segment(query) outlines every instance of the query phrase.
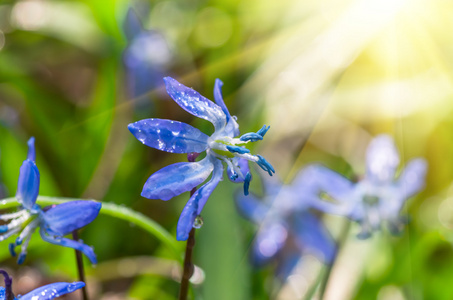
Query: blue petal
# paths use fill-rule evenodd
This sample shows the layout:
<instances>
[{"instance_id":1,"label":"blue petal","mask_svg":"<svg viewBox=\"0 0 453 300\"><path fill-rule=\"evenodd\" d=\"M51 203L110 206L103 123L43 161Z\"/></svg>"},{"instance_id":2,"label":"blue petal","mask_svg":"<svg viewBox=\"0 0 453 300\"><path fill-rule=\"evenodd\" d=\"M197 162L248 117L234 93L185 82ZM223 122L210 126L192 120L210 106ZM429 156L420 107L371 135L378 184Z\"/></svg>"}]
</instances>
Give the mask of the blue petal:
<instances>
[{"instance_id":1,"label":"blue petal","mask_svg":"<svg viewBox=\"0 0 453 300\"><path fill-rule=\"evenodd\" d=\"M221 108L224 113L225 113L226 117L227 124L225 129L226 135L230 136L231 137L235 137L239 135L240 134L239 130L239 126L235 118L231 116L224 102L222 94L221 87L223 86L223 82L219 79L216 79L214 87L214 97L215 101Z\"/></svg>"},{"instance_id":2,"label":"blue petal","mask_svg":"<svg viewBox=\"0 0 453 300\"><path fill-rule=\"evenodd\" d=\"M126 16L126 17L123 28L126 36L128 40L132 40L133 39L143 31L143 27L141 22L138 17L137 14L134 9L130 8L129 9Z\"/></svg>"},{"instance_id":3,"label":"blue petal","mask_svg":"<svg viewBox=\"0 0 453 300\"><path fill-rule=\"evenodd\" d=\"M295 223L293 228L295 235L297 245L303 250L305 250L317 256L322 261L328 264L332 263L335 257L337 249L335 243L320 221L313 215L307 211L301 213L295 219Z\"/></svg>"},{"instance_id":4,"label":"blue petal","mask_svg":"<svg viewBox=\"0 0 453 300\"><path fill-rule=\"evenodd\" d=\"M0 287L0 300L5 300L6 294L5 296L6 292L6 291L4 287Z\"/></svg>"},{"instance_id":5,"label":"blue petal","mask_svg":"<svg viewBox=\"0 0 453 300\"><path fill-rule=\"evenodd\" d=\"M28 149L27 158L30 160L34 162L36 159L36 154L34 142L35 142L35 138L33 137L32 137L28 140L27 145L28 143Z\"/></svg>"},{"instance_id":6,"label":"blue petal","mask_svg":"<svg viewBox=\"0 0 453 300\"><path fill-rule=\"evenodd\" d=\"M39 288L19 298L21 300L48 300L56 298L68 293L70 293L81 288L85 286L85 282L78 282L70 283L61 282L57 283L53 283Z\"/></svg>"},{"instance_id":7,"label":"blue petal","mask_svg":"<svg viewBox=\"0 0 453 300\"><path fill-rule=\"evenodd\" d=\"M223 86L223 82L219 79L217 79L215 80L214 89L214 99L217 105L220 106L220 107L225 114L226 116L226 121L228 122L231 117L231 116L224 102L222 94L221 87Z\"/></svg>"},{"instance_id":8,"label":"blue petal","mask_svg":"<svg viewBox=\"0 0 453 300\"><path fill-rule=\"evenodd\" d=\"M209 197L219 182L222 178L223 170L223 166L221 161L217 159L213 161L214 165L214 169L212 177L210 181L204 185L194 193L187 203L182 212L179 219L177 227L177 240L182 241L187 240L195 219L201 212Z\"/></svg>"},{"instance_id":9,"label":"blue petal","mask_svg":"<svg viewBox=\"0 0 453 300\"><path fill-rule=\"evenodd\" d=\"M183 85L171 77L165 77L164 79L166 86L167 92L173 99L173 100L185 110L195 116L209 121L213 124L216 130L222 129L226 124L226 115L218 105L204 97L194 90Z\"/></svg>"},{"instance_id":10,"label":"blue petal","mask_svg":"<svg viewBox=\"0 0 453 300\"><path fill-rule=\"evenodd\" d=\"M173 197L190 190L205 181L212 171L214 167L208 156L199 162L176 163L163 168L150 176L144 186L141 195L146 198L153 199L169 200Z\"/></svg>"},{"instance_id":11,"label":"blue petal","mask_svg":"<svg viewBox=\"0 0 453 300\"><path fill-rule=\"evenodd\" d=\"M238 176L234 175L236 174L233 169L231 169L228 165L227 170L227 174L230 181L237 183L244 182L245 178L245 174L250 173L250 169L248 164L248 160L243 158L234 157L231 162L238 168L239 168L243 175L243 177Z\"/></svg>"},{"instance_id":12,"label":"blue petal","mask_svg":"<svg viewBox=\"0 0 453 300\"><path fill-rule=\"evenodd\" d=\"M101 208L101 202L98 202L86 200L81 200L79 201L72 201L63 203L55 206L44 212L43 217L47 230L61 236L68 234L75 230L79 229L92 222L98 215Z\"/></svg>"},{"instance_id":13,"label":"blue petal","mask_svg":"<svg viewBox=\"0 0 453 300\"><path fill-rule=\"evenodd\" d=\"M205 151L207 147L208 136L197 129L187 124L180 122L162 119L146 119L127 125L130 131L139 141L148 146L156 149L172 153L186 153L195 152L199 153Z\"/></svg>"},{"instance_id":14,"label":"blue petal","mask_svg":"<svg viewBox=\"0 0 453 300\"><path fill-rule=\"evenodd\" d=\"M260 201L258 197L253 194L250 194L246 196L241 192L237 192L235 196L235 202L238 209L241 214L246 218L258 224L262 223L265 218L267 213L269 209L262 201Z\"/></svg>"},{"instance_id":15,"label":"blue petal","mask_svg":"<svg viewBox=\"0 0 453 300\"><path fill-rule=\"evenodd\" d=\"M395 177L395 173L400 161L398 152L392 138L387 135L379 135L371 141L367 149L366 159L367 173L367 178L377 184L391 182Z\"/></svg>"},{"instance_id":16,"label":"blue petal","mask_svg":"<svg viewBox=\"0 0 453 300\"><path fill-rule=\"evenodd\" d=\"M412 196L424 188L425 184L425 178L427 170L427 164L426 160L422 159L415 159L410 161L402 172L397 182L399 189L401 198L404 199L408 198Z\"/></svg>"},{"instance_id":17,"label":"blue petal","mask_svg":"<svg viewBox=\"0 0 453 300\"><path fill-rule=\"evenodd\" d=\"M291 186L295 193L302 194L302 193L309 198L313 199L314 197L319 199L320 193L324 192L337 201L347 200L347 196L353 192L354 187L354 183L349 180L345 177L321 165L316 164L310 165L303 169L297 174L292 183Z\"/></svg>"},{"instance_id":18,"label":"blue petal","mask_svg":"<svg viewBox=\"0 0 453 300\"><path fill-rule=\"evenodd\" d=\"M45 227L41 227L40 232L41 238L45 241L53 244L71 248L81 251L85 255L86 255L92 264L96 264L97 262L96 256L94 252L93 248L85 244L81 241L76 241L71 239L63 238L60 236L55 236L53 232L48 232Z\"/></svg>"},{"instance_id":19,"label":"blue petal","mask_svg":"<svg viewBox=\"0 0 453 300\"><path fill-rule=\"evenodd\" d=\"M257 234L255 238L252 255L252 261L254 265L260 266L266 263L276 255L280 250L286 242L288 235L288 226L286 222L282 220L278 219L271 219L265 221L262 225Z\"/></svg>"},{"instance_id":20,"label":"blue petal","mask_svg":"<svg viewBox=\"0 0 453 300\"><path fill-rule=\"evenodd\" d=\"M18 188L16 193L16 197L19 203L27 209L30 210L32 209L36 201L39 192L40 178L39 170L33 161L27 158L23 163L20 169L20 173L18 183Z\"/></svg>"}]
</instances>

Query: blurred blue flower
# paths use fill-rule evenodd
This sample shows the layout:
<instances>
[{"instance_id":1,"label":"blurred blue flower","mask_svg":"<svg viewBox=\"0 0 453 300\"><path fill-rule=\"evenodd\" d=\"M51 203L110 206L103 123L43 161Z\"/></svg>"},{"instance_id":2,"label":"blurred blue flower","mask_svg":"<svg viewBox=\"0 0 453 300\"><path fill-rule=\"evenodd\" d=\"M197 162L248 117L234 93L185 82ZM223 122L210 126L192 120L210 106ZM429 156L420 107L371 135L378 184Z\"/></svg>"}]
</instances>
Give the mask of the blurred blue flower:
<instances>
[{"instance_id":1,"label":"blurred blue flower","mask_svg":"<svg viewBox=\"0 0 453 300\"><path fill-rule=\"evenodd\" d=\"M8 222L0 227L0 241L20 232L15 242L10 244L9 248L12 256L16 256L15 247L21 245L21 252L18 258L18 264L22 264L25 259L29 242L33 232L38 228L42 239L50 243L72 248L83 252L90 260L94 265L97 261L93 249L81 242L62 237L92 222L97 216L101 207L101 203L93 201L71 201L57 205L55 205L43 210L36 202L38 196L40 181L40 176L39 171L35 163L35 156L34 137L28 141L28 153L27 158L21 166L16 197L22 208L17 212L0 215L0 220Z\"/></svg>"},{"instance_id":2,"label":"blurred blue flower","mask_svg":"<svg viewBox=\"0 0 453 300\"><path fill-rule=\"evenodd\" d=\"M124 24L123 28L128 41L128 45L123 54L123 59L126 70L128 84L128 88L132 97L137 97L145 95L155 88L162 77L163 70L166 70L168 65L172 59L172 54L168 45L163 35L159 32L155 30L145 30L134 9L129 9ZM148 101L141 103L150 103Z\"/></svg>"},{"instance_id":3,"label":"blurred blue flower","mask_svg":"<svg viewBox=\"0 0 453 300\"><path fill-rule=\"evenodd\" d=\"M239 127L235 117L231 116L223 100L221 90L222 82L217 78L214 88L214 96L216 103L212 102L195 91L181 84L171 77L164 78L168 93L178 105L195 116L209 121L214 125L215 131L212 135L208 136L190 125L176 121L161 119L146 119L131 124L127 127L135 137L145 145L164 151L175 153L206 152L206 157L198 162L177 163L163 168L150 176L144 186L141 195L146 198L168 200L184 192L189 191L206 180L211 173L213 174L211 180L196 191L187 203L181 214L177 228L177 240L186 240L193 225L195 219L201 212L209 196L222 178L224 168L222 162L226 162L228 176L232 182L244 182L244 193L248 195L248 189L251 178L247 161L256 162L260 167L271 175L275 172L272 166L260 155L252 155L248 149L242 146L250 142L261 141L269 128L264 126L257 132L247 133L238 138L234 138L239 135Z\"/></svg>"},{"instance_id":4,"label":"blurred blue flower","mask_svg":"<svg viewBox=\"0 0 453 300\"><path fill-rule=\"evenodd\" d=\"M79 289L85 286L85 282L75 282L71 283L61 282L49 284L42 287L36 289L22 296L20 294L16 299L12 292L12 280L5 271L1 270L0 271L5 277L5 287L0 287L0 300L11 300L9 299L18 300L48 300L56 298Z\"/></svg>"},{"instance_id":5,"label":"blurred blue flower","mask_svg":"<svg viewBox=\"0 0 453 300\"><path fill-rule=\"evenodd\" d=\"M282 185L280 182L265 180L262 186L265 188L264 199L260 200L256 195L244 196L240 194L236 195L236 204L241 214L248 219L259 226L252 248L251 256L254 266L261 266L267 263L272 259L278 258L278 274L281 279L285 279L289 275L301 256L305 253L313 254L326 264L332 263L336 254L336 244L320 221L310 210L312 201L317 200L309 197L311 188L301 177L299 173L290 185Z\"/></svg>"},{"instance_id":6,"label":"blurred blue flower","mask_svg":"<svg viewBox=\"0 0 453 300\"><path fill-rule=\"evenodd\" d=\"M313 204L319 209L327 213L343 215L361 224L361 231L358 235L359 238L368 238L374 230L378 230L385 222L392 233L399 233L404 225L406 220L400 216L400 212L406 200L424 188L427 168L427 162L421 158L414 159L408 162L397 178L397 168L400 162L399 154L392 138L387 135L379 135L373 139L368 147L366 155L366 175L356 183L329 169L320 165L313 165L306 168L303 176L305 181L312 186L311 194L319 199Z\"/></svg>"}]
</instances>

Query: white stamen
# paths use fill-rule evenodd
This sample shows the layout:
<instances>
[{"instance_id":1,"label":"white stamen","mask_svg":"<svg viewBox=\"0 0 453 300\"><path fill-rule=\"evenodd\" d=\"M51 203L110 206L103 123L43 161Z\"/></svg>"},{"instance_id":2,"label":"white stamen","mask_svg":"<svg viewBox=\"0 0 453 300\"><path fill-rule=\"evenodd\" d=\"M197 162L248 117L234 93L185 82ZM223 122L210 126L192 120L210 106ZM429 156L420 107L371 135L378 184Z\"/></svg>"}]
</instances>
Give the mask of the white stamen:
<instances>
[{"instance_id":1,"label":"white stamen","mask_svg":"<svg viewBox=\"0 0 453 300\"><path fill-rule=\"evenodd\" d=\"M0 235L0 241L2 241L19 232L20 230L19 226L18 228L14 228L5 233L6 234Z\"/></svg>"},{"instance_id":2,"label":"white stamen","mask_svg":"<svg viewBox=\"0 0 453 300\"><path fill-rule=\"evenodd\" d=\"M28 241L31 236L31 235L39 224L40 220L39 218L35 218L31 223L26 226L19 236L19 240L23 241L26 238ZM22 248L24 247L23 245ZM25 246L25 243L24 244Z\"/></svg>"},{"instance_id":3,"label":"white stamen","mask_svg":"<svg viewBox=\"0 0 453 300\"><path fill-rule=\"evenodd\" d=\"M0 215L0 220L4 220L5 221L21 217L22 215L27 214L27 211L24 209L14 213L4 214Z\"/></svg>"},{"instance_id":4,"label":"white stamen","mask_svg":"<svg viewBox=\"0 0 453 300\"><path fill-rule=\"evenodd\" d=\"M23 223L29 219L30 215L26 210L25 213L21 215L21 216L17 218L12 220L7 226L8 227L8 231L21 226Z\"/></svg>"}]
</instances>

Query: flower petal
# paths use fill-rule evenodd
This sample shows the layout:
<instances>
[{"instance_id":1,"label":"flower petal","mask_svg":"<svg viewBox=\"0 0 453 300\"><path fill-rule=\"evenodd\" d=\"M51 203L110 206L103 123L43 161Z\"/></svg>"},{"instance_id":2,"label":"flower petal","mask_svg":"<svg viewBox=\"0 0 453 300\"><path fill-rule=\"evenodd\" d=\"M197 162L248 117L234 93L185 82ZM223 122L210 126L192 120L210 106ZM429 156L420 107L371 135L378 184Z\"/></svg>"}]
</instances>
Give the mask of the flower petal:
<instances>
[{"instance_id":1,"label":"flower petal","mask_svg":"<svg viewBox=\"0 0 453 300\"><path fill-rule=\"evenodd\" d=\"M260 224L264 220L269 209L256 195L252 194L246 196L241 192L236 192L235 198L235 202L238 209L241 214L246 218L258 224Z\"/></svg>"},{"instance_id":2,"label":"flower petal","mask_svg":"<svg viewBox=\"0 0 453 300\"><path fill-rule=\"evenodd\" d=\"M391 136L385 135L379 135L372 140L369 145L367 149L366 157L367 177L370 181L380 184L392 181L395 176L395 172L400 162L399 155L393 140Z\"/></svg>"},{"instance_id":3,"label":"flower petal","mask_svg":"<svg viewBox=\"0 0 453 300\"><path fill-rule=\"evenodd\" d=\"M288 226L286 222L282 220L278 219L272 219L264 222L260 228L255 238L252 255L252 263L257 266L261 266L266 263L278 253L285 243L287 239L288 235Z\"/></svg>"},{"instance_id":4,"label":"flower petal","mask_svg":"<svg viewBox=\"0 0 453 300\"><path fill-rule=\"evenodd\" d=\"M220 160L215 159L213 162L214 166L214 169L212 177L210 181L204 185L194 193L185 206L180 216L177 227L177 240L182 241L187 240L195 219L201 212L209 197L219 182L222 178L223 170L223 166Z\"/></svg>"},{"instance_id":5,"label":"flower petal","mask_svg":"<svg viewBox=\"0 0 453 300\"><path fill-rule=\"evenodd\" d=\"M48 300L56 298L68 293L70 293L81 288L85 286L85 282L76 282L72 283L58 282L59 283L54 283L46 285L35 290L25 295L20 297L20 300Z\"/></svg>"},{"instance_id":6,"label":"flower petal","mask_svg":"<svg viewBox=\"0 0 453 300\"><path fill-rule=\"evenodd\" d=\"M56 236L51 232L47 232L45 228L41 226L40 231L41 238L45 241L53 244L71 248L81 251L82 253L86 255L92 264L96 264L97 262L96 256L92 247L89 246L80 241L76 241L71 239L63 238L60 236Z\"/></svg>"},{"instance_id":7,"label":"flower petal","mask_svg":"<svg viewBox=\"0 0 453 300\"><path fill-rule=\"evenodd\" d=\"M300 213L295 219L295 226L293 227L297 244L300 248L316 255L319 259L328 264L332 263L335 257L337 249L336 250L336 245L331 237L320 221L313 215L307 211Z\"/></svg>"},{"instance_id":8,"label":"flower petal","mask_svg":"<svg viewBox=\"0 0 453 300\"><path fill-rule=\"evenodd\" d=\"M35 163L32 160L28 159L23 162L23 163L20 169L20 173L18 183L18 188L16 193L16 197L19 203L23 206L28 210L31 210L35 204L39 191L40 180L40 176L39 171Z\"/></svg>"},{"instance_id":9,"label":"flower petal","mask_svg":"<svg viewBox=\"0 0 453 300\"><path fill-rule=\"evenodd\" d=\"M204 159L198 162L176 163L163 168L150 176L144 186L141 195L146 198L151 199L155 199L168 200L184 192L189 191L196 186L202 183L211 173L214 167L213 163L210 161L209 157L205 157Z\"/></svg>"},{"instance_id":10,"label":"flower petal","mask_svg":"<svg viewBox=\"0 0 453 300\"><path fill-rule=\"evenodd\" d=\"M226 117L227 124L225 130L227 135L232 137L236 137L240 134L239 130L239 126L235 118L231 116L224 102L222 94L221 87L223 86L223 82L219 79L215 79L214 92L214 97L216 104L220 106L223 112L225 113Z\"/></svg>"},{"instance_id":11,"label":"flower petal","mask_svg":"<svg viewBox=\"0 0 453 300\"><path fill-rule=\"evenodd\" d=\"M207 147L208 136L203 133L199 130L187 124L180 122L162 119L146 119L127 125L130 131L139 141L148 146L156 149L172 153L184 153L195 152L199 153L205 151Z\"/></svg>"},{"instance_id":12,"label":"flower petal","mask_svg":"<svg viewBox=\"0 0 453 300\"><path fill-rule=\"evenodd\" d=\"M132 40L143 31L143 27L141 22L138 17L137 14L134 9L130 8L129 7L123 26L124 31L127 38L130 42Z\"/></svg>"},{"instance_id":13,"label":"flower petal","mask_svg":"<svg viewBox=\"0 0 453 300\"><path fill-rule=\"evenodd\" d=\"M183 85L171 77L165 77L164 79L166 86L167 92L173 99L173 100L185 110L195 116L209 121L213 124L216 130L223 128L226 124L226 115L218 105L204 97L194 90Z\"/></svg>"},{"instance_id":14,"label":"flower petal","mask_svg":"<svg viewBox=\"0 0 453 300\"><path fill-rule=\"evenodd\" d=\"M425 178L427 170L427 164L426 160L420 158L418 159L414 159L410 161L402 172L397 182L401 194L400 195L402 199L406 199L410 197L418 192L424 188L425 184Z\"/></svg>"},{"instance_id":15,"label":"flower petal","mask_svg":"<svg viewBox=\"0 0 453 300\"><path fill-rule=\"evenodd\" d=\"M320 197L321 193L326 193L335 200L339 202L348 200L348 196L354 191L354 183L350 181L345 177L330 169L318 164L310 165L300 171L296 176L291 184L291 188L295 193L304 195L308 199L321 199Z\"/></svg>"},{"instance_id":16,"label":"flower petal","mask_svg":"<svg viewBox=\"0 0 453 300\"><path fill-rule=\"evenodd\" d=\"M34 162L36 158L36 154L34 142L35 142L35 138L33 137L32 137L28 140L27 145L28 143L28 148L27 159L28 159Z\"/></svg>"},{"instance_id":17,"label":"flower petal","mask_svg":"<svg viewBox=\"0 0 453 300\"><path fill-rule=\"evenodd\" d=\"M247 159L243 158L234 157L232 160L232 164L234 164L241 172L243 176L234 176L235 173L233 169L229 166L227 168L227 174L230 181L237 183L244 182L245 178L245 175L250 172L249 164Z\"/></svg>"},{"instance_id":18,"label":"flower petal","mask_svg":"<svg viewBox=\"0 0 453 300\"><path fill-rule=\"evenodd\" d=\"M222 111L225 113L226 117L226 121L228 122L231 117L231 116L224 102L222 94L221 87L223 86L223 82L219 79L217 79L215 80L214 89L214 99L217 105L221 107Z\"/></svg>"},{"instance_id":19,"label":"flower petal","mask_svg":"<svg viewBox=\"0 0 453 300\"><path fill-rule=\"evenodd\" d=\"M88 200L81 200L79 201L72 201L63 203L55 206L44 212L43 216L47 230L58 235L66 235L77 229L81 228L90 223L98 216L102 203Z\"/></svg>"}]
</instances>

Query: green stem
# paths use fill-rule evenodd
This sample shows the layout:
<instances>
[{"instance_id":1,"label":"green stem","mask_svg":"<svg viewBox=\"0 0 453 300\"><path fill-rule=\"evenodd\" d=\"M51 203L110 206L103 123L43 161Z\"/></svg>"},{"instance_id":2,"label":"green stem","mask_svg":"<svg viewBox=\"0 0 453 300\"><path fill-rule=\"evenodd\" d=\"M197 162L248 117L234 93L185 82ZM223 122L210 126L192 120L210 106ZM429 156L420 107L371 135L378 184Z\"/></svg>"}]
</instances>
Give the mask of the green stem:
<instances>
[{"instance_id":1,"label":"green stem","mask_svg":"<svg viewBox=\"0 0 453 300\"><path fill-rule=\"evenodd\" d=\"M327 266L326 273L320 287L320 294L319 298L320 300L324 300L326 290L327 290L329 280L334 266L337 260L340 250L344 245L345 244L349 234L350 225L351 223L347 218L344 222L337 244L338 244L337 251L333 260L331 264Z\"/></svg>"},{"instance_id":2,"label":"green stem","mask_svg":"<svg viewBox=\"0 0 453 300\"><path fill-rule=\"evenodd\" d=\"M145 230L153 235L169 248L173 252L174 256L177 260L182 262L182 257L180 249L176 241L176 239L161 226L153 220L146 216L129 208L111 203L102 202L102 207L99 213L118 218L131 223ZM37 203L42 206L46 206L63 203L70 201L83 200L85 199L48 197L44 196L38 196ZM12 197L0 200L0 208L3 209L13 208L19 206L16 198Z\"/></svg>"}]
</instances>

